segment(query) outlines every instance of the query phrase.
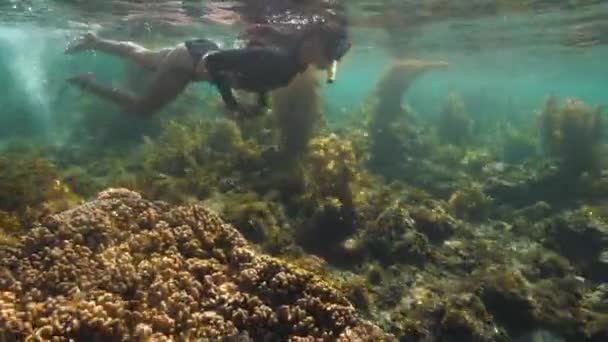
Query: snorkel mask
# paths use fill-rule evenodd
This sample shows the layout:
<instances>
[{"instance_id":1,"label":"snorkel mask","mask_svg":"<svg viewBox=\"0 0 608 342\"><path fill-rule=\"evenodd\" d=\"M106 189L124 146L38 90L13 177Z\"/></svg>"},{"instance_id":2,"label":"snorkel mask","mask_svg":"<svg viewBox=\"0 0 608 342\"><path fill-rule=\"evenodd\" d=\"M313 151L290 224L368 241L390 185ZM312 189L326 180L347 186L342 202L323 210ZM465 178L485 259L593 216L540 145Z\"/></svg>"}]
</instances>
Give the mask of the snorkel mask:
<instances>
[{"instance_id":1,"label":"snorkel mask","mask_svg":"<svg viewBox=\"0 0 608 342\"><path fill-rule=\"evenodd\" d=\"M345 31L340 30L336 32L332 32L326 41L325 48L325 54L327 59L332 62L327 70L327 83L333 83L335 82L338 65L339 62L342 58L349 50L351 46L351 43L347 34Z\"/></svg>"}]
</instances>

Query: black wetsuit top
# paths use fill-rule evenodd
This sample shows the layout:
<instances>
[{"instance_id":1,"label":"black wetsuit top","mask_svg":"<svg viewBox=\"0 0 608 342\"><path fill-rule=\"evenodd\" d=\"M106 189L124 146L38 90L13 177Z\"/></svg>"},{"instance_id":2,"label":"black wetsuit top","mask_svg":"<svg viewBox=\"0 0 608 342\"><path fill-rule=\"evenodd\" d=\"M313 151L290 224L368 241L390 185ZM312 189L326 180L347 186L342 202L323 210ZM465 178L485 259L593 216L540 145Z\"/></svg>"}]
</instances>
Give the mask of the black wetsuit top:
<instances>
[{"instance_id":1,"label":"black wetsuit top","mask_svg":"<svg viewBox=\"0 0 608 342\"><path fill-rule=\"evenodd\" d=\"M202 39L185 43L194 60L198 62L205 55L204 62L212 82L218 89L226 106L232 109L236 108L238 104L232 92L232 88L258 93L260 105L267 106L267 92L288 85L297 74L305 70L306 66L298 63L298 58L295 54L295 49L280 48L272 46L255 46L238 49L229 49L225 50L213 49L208 40Z\"/></svg>"}]
</instances>

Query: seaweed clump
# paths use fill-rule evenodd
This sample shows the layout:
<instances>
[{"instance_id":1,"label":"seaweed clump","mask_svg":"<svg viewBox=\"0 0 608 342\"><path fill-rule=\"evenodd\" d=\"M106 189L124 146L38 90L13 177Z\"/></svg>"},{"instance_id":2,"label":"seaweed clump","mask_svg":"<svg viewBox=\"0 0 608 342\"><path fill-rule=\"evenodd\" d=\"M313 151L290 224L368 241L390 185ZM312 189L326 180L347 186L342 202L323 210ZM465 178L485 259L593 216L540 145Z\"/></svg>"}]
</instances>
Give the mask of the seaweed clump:
<instances>
[{"instance_id":1,"label":"seaweed clump","mask_svg":"<svg viewBox=\"0 0 608 342\"><path fill-rule=\"evenodd\" d=\"M492 198L484 193L482 187L478 184L473 184L469 186L456 191L449 197L448 205L451 213L460 218L470 221L481 221L485 219L489 216L492 206Z\"/></svg>"},{"instance_id":2,"label":"seaweed clump","mask_svg":"<svg viewBox=\"0 0 608 342\"><path fill-rule=\"evenodd\" d=\"M166 203L145 201L139 194L123 189L110 189L99 194L96 200L74 209L50 216L21 239L24 245L0 260L0 306L2 310L0 329L9 340L38 339L115 340L190 340L204 338L217 339L237 336L247 341L295 341L320 339L338 341L376 341L391 340L380 329L358 317L353 307L340 293L314 274L268 256L257 254L241 235L217 216L200 206L169 207Z\"/></svg>"},{"instance_id":3,"label":"seaweed clump","mask_svg":"<svg viewBox=\"0 0 608 342\"><path fill-rule=\"evenodd\" d=\"M53 162L45 156L45 152L34 146L17 144L10 146L0 154L0 228L8 241L10 236L20 233L21 228L29 225L42 216L70 208L80 202L80 198L63 182L59 171Z\"/></svg>"},{"instance_id":4,"label":"seaweed clump","mask_svg":"<svg viewBox=\"0 0 608 342\"><path fill-rule=\"evenodd\" d=\"M377 101L372 109L371 117L368 127L370 142L370 154L369 165L370 169L390 179L398 179L403 176L403 163L409 158L416 156L424 157L428 150L425 142L415 138L419 135L411 124L411 113L402 107L402 100L404 95L414 81L431 70L445 68L449 65L445 62L436 62L420 60L400 60L391 65L386 71L376 86Z\"/></svg>"},{"instance_id":5,"label":"seaweed clump","mask_svg":"<svg viewBox=\"0 0 608 342\"><path fill-rule=\"evenodd\" d=\"M306 171L307 192L302 195L299 200L303 205L303 217L311 217L297 233L299 242L317 252L327 252L355 231L356 200L353 188L360 178L357 159L349 141L340 138L334 134L313 139L310 144L310 151L308 157L309 166ZM323 235L322 244L317 238Z\"/></svg>"},{"instance_id":6,"label":"seaweed clump","mask_svg":"<svg viewBox=\"0 0 608 342\"><path fill-rule=\"evenodd\" d=\"M560 165L560 171L565 178L577 179L583 172L596 173L600 170L600 161L599 152L602 126L601 122L602 108L598 107L594 108L576 99L567 99L565 103L560 105L556 97L551 97L546 100L540 113L540 126L543 145L546 152L550 157L558 158Z\"/></svg>"},{"instance_id":7,"label":"seaweed clump","mask_svg":"<svg viewBox=\"0 0 608 342\"><path fill-rule=\"evenodd\" d=\"M608 282L608 264L603 260L602 255L608 248L608 224L602 219L593 214L593 212L585 208L581 209L561 214L549 219L544 223L545 227L545 245L556 250L561 254L570 260L577 270L587 277L599 282Z\"/></svg>"},{"instance_id":8,"label":"seaweed clump","mask_svg":"<svg viewBox=\"0 0 608 342\"><path fill-rule=\"evenodd\" d=\"M279 130L279 146L283 157L293 162L304 156L314 132L321 119L321 102L319 94L319 83L316 77L316 73L312 68L297 76L289 85L274 92L272 96L273 111Z\"/></svg>"},{"instance_id":9,"label":"seaweed clump","mask_svg":"<svg viewBox=\"0 0 608 342\"><path fill-rule=\"evenodd\" d=\"M467 111L462 97L455 93L450 93L441 111L438 124L438 135L441 142L446 144L450 144L458 146L462 146L471 142L473 133L473 122Z\"/></svg>"},{"instance_id":10,"label":"seaweed clump","mask_svg":"<svg viewBox=\"0 0 608 342\"><path fill-rule=\"evenodd\" d=\"M396 199L383 204L375 203L381 209L367 217L362 216L358 223L362 226L349 241L351 246L369 262L378 262L383 266L402 265L422 266L429 262L434 260L435 249L442 244L458 230L460 223L448 214L440 201L426 200L418 204L408 203L403 199Z\"/></svg>"},{"instance_id":11,"label":"seaweed clump","mask_svg":"<svg viewBox=\"0 0 608 342\"><path fill-rule=\"evenodd\" d=\"M185 202L209 197L218 190L229 191L243 191L238 187L247 171L262 169L261 151L253 141L244 139L239 128L235 122L223 119L217 121L190 118L180 122L171 119L163 123L163 130L157 139L146 139L142 147L140 160L141 172L135 174L135 178L118 184L134 187L144 192L148 196L178 202Z\"/></svg>"},{"instance_id":12,"label":"seaweed clump","mask_svg":"<svg viewBox=\"0 0 608 342\"><path fill-rule=\"evenodd\" d=\"M538 156L538 141L535 135L527 132L522 132L523 127L518 127L517 129L510 125L507 125L504 129L503 135L502 158L505 162L515 164L526 162Z\"/></svg>"}]
</instances>

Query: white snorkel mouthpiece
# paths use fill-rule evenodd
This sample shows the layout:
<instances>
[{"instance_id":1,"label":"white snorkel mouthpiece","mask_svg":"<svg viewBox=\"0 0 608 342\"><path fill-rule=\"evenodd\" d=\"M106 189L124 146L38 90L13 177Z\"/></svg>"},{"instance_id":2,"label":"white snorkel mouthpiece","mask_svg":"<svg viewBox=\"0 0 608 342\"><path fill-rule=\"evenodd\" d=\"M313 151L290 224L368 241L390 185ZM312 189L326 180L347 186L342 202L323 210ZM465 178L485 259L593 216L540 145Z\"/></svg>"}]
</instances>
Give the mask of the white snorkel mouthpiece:
<instances>
[{"instance_id":1,"label":"white snorkel mouthpiece","mask_svg":"<svg viewBox=\"0 0 608 342\"><path fill-rule=\"evenodd\" d=\"M335 81L337 70L338 65L338 61L336 60L335 59L332 63L330 68L328 69L327 70L327 83L332 83Z\"/></svg>"}]
</instances>

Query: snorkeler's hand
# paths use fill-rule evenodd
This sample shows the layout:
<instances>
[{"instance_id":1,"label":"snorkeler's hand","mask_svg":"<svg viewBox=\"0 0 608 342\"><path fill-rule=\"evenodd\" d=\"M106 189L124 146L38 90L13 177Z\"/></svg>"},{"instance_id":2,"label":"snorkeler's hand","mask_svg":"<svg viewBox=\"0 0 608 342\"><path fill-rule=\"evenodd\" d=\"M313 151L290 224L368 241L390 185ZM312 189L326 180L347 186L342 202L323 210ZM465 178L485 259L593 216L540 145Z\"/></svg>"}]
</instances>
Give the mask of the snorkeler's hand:
<instances>
[{"instance_id":1,"label":"snorkeler's hand","mask_svg":"<svg viewBox=\"0 0 608 342\"><path fill-rule=\"evenodd\" d=\"M79 74L66 79L66 81L70 84L77 86L81 88L85 88L95 81L95 77L94 73L90 72L86 72L86 73Z\"/></svg>"}]
</instances>

